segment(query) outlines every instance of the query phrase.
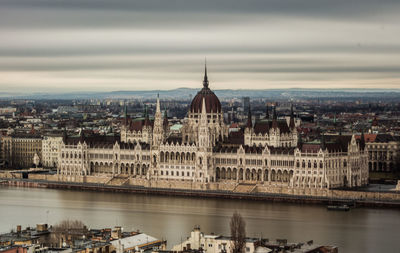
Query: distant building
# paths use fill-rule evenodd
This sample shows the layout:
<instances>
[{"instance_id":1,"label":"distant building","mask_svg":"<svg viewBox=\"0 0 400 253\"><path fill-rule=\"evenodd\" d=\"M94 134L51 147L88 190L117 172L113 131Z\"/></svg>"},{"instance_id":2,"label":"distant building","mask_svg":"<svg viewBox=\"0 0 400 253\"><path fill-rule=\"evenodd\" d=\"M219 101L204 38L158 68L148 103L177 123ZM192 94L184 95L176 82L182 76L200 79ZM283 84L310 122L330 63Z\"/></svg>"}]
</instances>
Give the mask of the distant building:
<instances>
[{"instance_id":1,"label":"distant building","mask_svg":"<svg viewBox=\"0 0 400 253\"><path fill-rule=\"evenodd\" d=\"M14 133L14 134L3 136L1 142L2 147L1 149L3 158L7 166L13 168L21 167L22 168L28 168L32 166L35 155L39 156L40 162L42 155L42 139L40 135L33 133Z\"/></svg>"},{"instance_id":2,"label":"distant building","mask_svg":"<svg viewBox=\"0 0 400 253\"><path fill-rule=\"evenodd\" d=\"M4 108L0 108L0 115L5 115L5 114L7 115L12 114L16 112L16 108L14 107L2 107Z\"/></svg>"},{"instance_id":3,"label":"distant building","mask_svg":"<svg viewBox=\"0 0 400 253\"><path fill-rule=\"evenodd\" d=\"M242 97L242 105L244 112L247 112L249 110L250 106L250 98L248 97Z\"/></svg>"}]
</instances>

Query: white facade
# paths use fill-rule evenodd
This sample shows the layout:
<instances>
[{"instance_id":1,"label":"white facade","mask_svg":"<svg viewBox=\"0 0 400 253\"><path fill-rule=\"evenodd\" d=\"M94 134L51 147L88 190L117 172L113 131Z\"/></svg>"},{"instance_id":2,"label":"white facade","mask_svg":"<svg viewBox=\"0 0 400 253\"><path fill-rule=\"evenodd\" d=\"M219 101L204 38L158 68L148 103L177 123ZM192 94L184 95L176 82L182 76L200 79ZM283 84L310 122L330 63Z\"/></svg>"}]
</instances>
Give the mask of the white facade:
<instances>
[{"instance_id":1,"label":"white facade","mask_svg":"<svg viewBox=\"0 0 400 253\"><path fill-rule=\"evenodd\" d=\"M150 121L147 112L145 118L127 123L123 128L120 140L114 140L83 138L67 141L61 145L58 170L61 175L101 175L138 177L149 180L178 180L208 183L213 182L228 182L277 185L298 188L328 188L361 186L368 184L367 148L362 147L353 136L345 136L332 140L315 143L298 143L297 133L293 116L289 122L277 120L275 112L273 119L257 123L253 126L249 121L243 134L241 143L230 142L227 127L223 121L222 112L218 98L208 88L208 80L205 74L204 87L194 99L188 114L189 118L185 121L180 136L171 134L161 115L159 98L157 104L154 122Z\"/></svg>"},{"instance_id":2,"label":"white facade","mask_svg":"<svg viewBox=\"0 0 400 253\"><path fill-rule=\"evenodd\" d=\"M58 164L58 157L60 153L63 140L62 136L44 136L42 142L42 162L44 167L55 168L57 168Z\"/></svg>"},{"instance_id":3,"label":"white facade","mask_svg":"<svg viewBox=\"0 0 400 253\"><path fill-rule=\"evenodd\" d=\"M191 232L191 236L185 241L180 244L174 246L171 250L177 252L190 249L194 249L197 250L201 248L204 252L211 253L228 252L232 252L232 248L233 242L229 237L217 235L205 235L201 232L199 227L195 227L193 231ZM244 253L255 253L255 243L254 245L255 240L250 239L246 239L246 243L244 249ZM265 252L271 252L269 250Z\"/></svg>"}]
</instances>

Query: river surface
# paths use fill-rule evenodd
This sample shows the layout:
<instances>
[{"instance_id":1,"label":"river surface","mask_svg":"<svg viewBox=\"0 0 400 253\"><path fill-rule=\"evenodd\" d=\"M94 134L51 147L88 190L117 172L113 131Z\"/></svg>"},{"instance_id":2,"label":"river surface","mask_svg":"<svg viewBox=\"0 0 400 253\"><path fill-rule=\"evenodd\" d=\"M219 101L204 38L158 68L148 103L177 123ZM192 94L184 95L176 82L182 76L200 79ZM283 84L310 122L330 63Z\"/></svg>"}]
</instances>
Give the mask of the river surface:
<instances>
[{"instance_id":1,"label":"river surface","mask_svg":"<svg viewBox=\"0 0 400 253\"><path fill-rule=\"evenodd\" d=\"M169 248L183 240L189 235L194 225L200 225L202 231L208 234L212 233L229 235L229 220L232 214L236 210L243 216L246 222L247 236L280 239L284 238L291 242L304 242L312 239L317 244L335 245L339 247L339 252L396 252L400 252L400 211L392 209L380 209L358 208L354 209L349 212L329 211L323 206L236 200L191 198L120 193L88 192L48 189L8 187L0 186L0 232L6 232L20 224L24 227L33 226L37 223L45 223L54 224L64 219L76 219L81 220L91 228L100 228L121 225L125 231L139 230L161 239L167 239Z\"/></svg>"}]
</instances>

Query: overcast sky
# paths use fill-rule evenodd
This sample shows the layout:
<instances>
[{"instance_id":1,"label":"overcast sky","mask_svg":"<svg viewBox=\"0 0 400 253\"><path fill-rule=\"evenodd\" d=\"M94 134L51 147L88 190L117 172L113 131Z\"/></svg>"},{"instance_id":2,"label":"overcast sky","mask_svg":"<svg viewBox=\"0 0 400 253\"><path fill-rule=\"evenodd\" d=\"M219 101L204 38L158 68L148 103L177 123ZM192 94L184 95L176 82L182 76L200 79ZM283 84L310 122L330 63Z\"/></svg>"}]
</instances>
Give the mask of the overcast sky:
<instances>
[{"instance_id":1,"label":"overcast sky","mask_svg":"<svg viewBox=\"0 0 400 253\"><path fill-rule=\"evenodd\" d=\"M211 89L279 88L400 88L400 0L333 0L176 0L79 0L0 0L0 91L24 92L29 91L102 91L125 90L168 89L183 87L201 88L205 56L207 58Z\"/></svg>"}]
</instances>

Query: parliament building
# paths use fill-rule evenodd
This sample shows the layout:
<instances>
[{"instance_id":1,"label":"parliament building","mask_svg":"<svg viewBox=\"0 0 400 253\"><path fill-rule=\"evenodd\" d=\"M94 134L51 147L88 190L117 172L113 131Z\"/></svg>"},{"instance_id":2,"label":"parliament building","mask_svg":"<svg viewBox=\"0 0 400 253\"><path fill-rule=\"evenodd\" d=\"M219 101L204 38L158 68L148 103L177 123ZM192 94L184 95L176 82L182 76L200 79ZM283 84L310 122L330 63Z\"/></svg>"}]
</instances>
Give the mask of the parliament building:
<instances>
[{"instance_id":1,"label":"parliament building","mask_svg":"<svg viewBox=\"0 0 400 253\"><path fill-rule=\"evenodd\" d=\"M242 130L229 132L229 126L224 123L222 107L218 98L210 88L206 68L202 87L192 101L182 127L178 133L170 131L167 118L161 111L160 101L157 97L156 112L152 120L146 111L144 118L131 119L125 114L120 136L86 136L83 132L76 138L64 136L59 153L57 174L61 176L104 176L115 177L122 176L154 181L161 180L174 180L198 182L204 183L229 182L286 186L294 188L325 188L356 187L368 184L368 152L363 138L356 140L355 136L322 136L319 141L304 143L296 129L293 108L289 122L278 119L275 109L272 116L253 122L250 109L246 126Z\"/></svg>"}]
</instances>

